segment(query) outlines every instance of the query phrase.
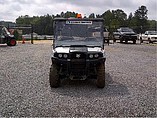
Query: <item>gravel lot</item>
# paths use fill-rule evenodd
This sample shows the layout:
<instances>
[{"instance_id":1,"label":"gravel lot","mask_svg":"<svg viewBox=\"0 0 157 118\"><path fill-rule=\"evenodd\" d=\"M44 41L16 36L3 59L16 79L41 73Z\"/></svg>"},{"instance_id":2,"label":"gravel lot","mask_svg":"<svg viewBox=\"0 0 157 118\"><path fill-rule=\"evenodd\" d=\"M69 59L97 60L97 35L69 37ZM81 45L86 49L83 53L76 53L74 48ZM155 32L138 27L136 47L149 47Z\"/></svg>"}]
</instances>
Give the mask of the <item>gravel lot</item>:
<instances>
[{"instance_id":1,"label":"gravel lot","mask_svg":"<svg viewBox=\"0 0 157 118\"><path fill-rule=\"evenodd\" d=\"M143 44L123 44L117 43L106 46L107 59L106 64L106 80L107 86L103 89L98 89L95 85L94 80L77 81L63 80L61 88L54 88L52 90L49 86L49 70L51 63L50 57L51 55L51 43L50 41L46 43L26 44L19 44L14 47L9 47L4 45L0 45L0 117L17 117L15 116L24 117L60 117L106 117L112 116L117 117L126 117L128 116L133 117L137 116L146 117L153 117L157 116L156 111L156 92L157 82L156 78L157 54L157 45Z\"/></svg>"}]
</instances>

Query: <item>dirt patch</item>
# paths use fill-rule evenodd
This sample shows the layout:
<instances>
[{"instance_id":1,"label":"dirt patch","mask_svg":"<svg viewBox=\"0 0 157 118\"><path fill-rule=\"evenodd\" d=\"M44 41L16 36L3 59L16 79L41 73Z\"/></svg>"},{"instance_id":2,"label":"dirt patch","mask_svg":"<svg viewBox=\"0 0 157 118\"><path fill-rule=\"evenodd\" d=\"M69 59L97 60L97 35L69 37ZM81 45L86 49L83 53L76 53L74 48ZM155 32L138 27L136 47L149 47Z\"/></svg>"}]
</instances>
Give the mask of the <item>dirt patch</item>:
<instances>
[{"instance_id":1,"label":"dirt patch","mask_svg":"<svg viewBox=\"0 0 157 118\"><path fill-rule=\"evenodd\" d=\"M33 44L52 44L53 41L51 40L33 40ZM31 44L31 40L29 41L23 41L25 42L21 41L18 41L18 43L27 44Z\"/></svg>"}]
</instances>

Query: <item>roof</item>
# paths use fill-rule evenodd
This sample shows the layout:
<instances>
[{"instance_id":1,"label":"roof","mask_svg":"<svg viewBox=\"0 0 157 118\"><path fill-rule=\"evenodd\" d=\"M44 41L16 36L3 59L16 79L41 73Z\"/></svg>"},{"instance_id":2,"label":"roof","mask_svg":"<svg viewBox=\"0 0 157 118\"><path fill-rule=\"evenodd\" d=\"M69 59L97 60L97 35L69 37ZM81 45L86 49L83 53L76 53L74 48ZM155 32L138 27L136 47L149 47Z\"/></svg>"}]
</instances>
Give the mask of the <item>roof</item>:
<instances>
[{"instance_id":1,"label":"roof","mask_svg":"<svg viewBox=\"0 0 157 118\"><path fill-rule=\"evenodd\" d=\"M59 18L54 18L55 21L68 21L66 20L75 21L79 21L77 20L82 21L104 21L104 19L102 18L67 18L57 17Z\"/></svg>"}]
</instances>

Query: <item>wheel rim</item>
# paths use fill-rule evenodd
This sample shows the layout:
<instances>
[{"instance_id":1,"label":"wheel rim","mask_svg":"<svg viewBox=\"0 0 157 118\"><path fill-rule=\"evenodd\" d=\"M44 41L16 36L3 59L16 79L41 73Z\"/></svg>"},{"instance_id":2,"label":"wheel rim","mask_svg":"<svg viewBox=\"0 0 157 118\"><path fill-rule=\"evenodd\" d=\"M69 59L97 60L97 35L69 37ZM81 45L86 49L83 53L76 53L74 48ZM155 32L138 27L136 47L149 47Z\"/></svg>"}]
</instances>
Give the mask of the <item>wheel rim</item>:
<instances>
[{"instance_id":1,"label":"wheel rim","mask_svg":"<svg viewBox=\"0 0 157 118\"><path fill-rule=\"evenodd\" d=\"M11 40L10 43L11 45L15 45L16 41L15 40Z\"/></svg>"}]
</instances>

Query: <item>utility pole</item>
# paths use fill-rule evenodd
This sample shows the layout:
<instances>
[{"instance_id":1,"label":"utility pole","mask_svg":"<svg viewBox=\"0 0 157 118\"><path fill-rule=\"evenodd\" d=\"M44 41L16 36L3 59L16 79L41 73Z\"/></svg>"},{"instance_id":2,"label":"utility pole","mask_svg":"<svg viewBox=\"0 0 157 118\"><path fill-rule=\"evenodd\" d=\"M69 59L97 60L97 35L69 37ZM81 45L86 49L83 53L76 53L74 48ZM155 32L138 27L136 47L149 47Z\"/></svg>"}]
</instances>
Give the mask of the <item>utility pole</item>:
<instances>
[{"instance_id":1,"label":"utility pole","mask_svg":"<svg viewBox=\"0 0 157 118\"><path fill-rule=\"evenodd\" d=\"M33 24L31 24L31 44L33 44Z\"/></svg>"}]
</instances>

